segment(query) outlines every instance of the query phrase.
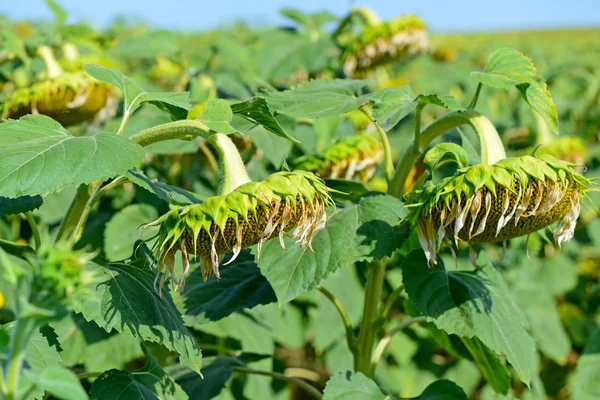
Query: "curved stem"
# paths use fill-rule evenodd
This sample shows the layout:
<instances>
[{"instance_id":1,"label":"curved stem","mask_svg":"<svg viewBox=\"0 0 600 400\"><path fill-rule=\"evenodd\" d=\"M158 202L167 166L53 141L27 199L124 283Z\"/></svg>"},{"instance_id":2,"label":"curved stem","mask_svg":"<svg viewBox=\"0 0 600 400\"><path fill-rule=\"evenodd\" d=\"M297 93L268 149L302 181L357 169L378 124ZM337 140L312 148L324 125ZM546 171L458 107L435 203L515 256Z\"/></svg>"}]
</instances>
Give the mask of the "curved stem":
<instances>
[{"instance_id":1,"label":"curved stem","mask_svg":"<svg viewBox=\"0 0 600 400\"><path fill-rule=\"evenodd\" d=\"M249 374L259 375L273 377L271 378L282 380L297 385L313 397L319 400L323 398L321 392L314 387L303 380L292 377L287 376L283 374L276 372L259 370L243 367L234 366L233 371Z\"/></svg>"},{"instance_id":2,"label":"curved stem","mask_svg":"<svg viewBox=\"0 0 600 400\"><path fill-rule=\"evenodd\" d=\"M316 289L325 295L329 299L336 309L341 317L345 327L346 331L346 335L349 348L353 354L354 352L355 354L357 345L356 341L356 337L353 330L352 324L348 315L340 301L330 292L321 285L317 285Z\"/></svg>"},{"instance_id":3,"label":"curved stem","mask_svg":"<svg viewBox=\"0 0 600 400\"><path fill-rule=\"evenodd\" d=\"M209 128L201 122L197 120L182 120L163 124L142 131L129 138L143 147L144 147L157 142L173 139L193 139L196 137L201 136L207 139L209 138L211 134Z\"/></svg>"},{"instance_id":4,"label":"curved stem","mask_svg":"<svg viewBox=\"0 0 600 400\"><path fill-rule=\"evenodd\" d=\"M56 237L55 242L59 241L63 237L73 232L78 223L87 203L91 196L88 184L84 184L79 186L76 193L62 222Z\"/></svg>"},{"instance_id":5,"label":"curved stem","mask_svg":"<svg viewBox=\"0 0 600 400\"><path fill-rule=\"evenodd\" d=\"M37 224L31 212L27 212L24 214L31 228L34 239L35 245L35 251L39 250L41 243L40 236Z\"/></svg>"},{"instance_id":6,"label":"curved stem","mask_svg":"<svg viewBox=\"0 0 600 400\"><path fill-rule=\"evenodd\" d=\"M62 68L58 62L55 58L52 50L49 46L43 45L37 48L37 53L42 60L45 64L47 72L47 75L49 79L55 78L63 74L64 72Z\"/></svg>"},{"instance_id":7,"label":"curved stem","mask_svg":"<svg viewBox=\"0 0 600 400\"><path fill-rule=\"evenodd\" d=\"M481 146L481 164L492 164L506 157L502 143L496 129L488 119L474 110L468 110L461 112L451 112L436 120L421 132L419 145L417 148L414 142L407 147L398 163L398 166L388 188L388 193L398 198L402 198L404 194L405 184L411 170L414 164L424 152L428 145L437 137L450 130L462 125L470 125L476 132L480 138Z\"/></svg>"},{"instance_id":8,"label":"curved stem","mask_svg":"<svg viewBox=\"0 0 600 400\"><path fill-rule=\"evenodd\" d=\"M219 171L219 166L217 161L213 154L208 147L204 142L203 142L199 144L198 148L202 154L203 154L206 159L208 166L215 175L218 175Z\"/></svg>"},{"instance_id":9,"label":"curved stem","mask_svg":"<svg viewBox=\"0 0 600 400\"><path fill-rule=\"evenodd\" d=\"M209 141L218 151L220 158L221 167L223 171L223 175L221 181L220 195L228 194L236 188L246 183L251 182L242 159L239 152L232 141L226 134L221 133L217 133L209 136Z\"/></svg>"},{"instance_id":10,"label":"curved stem","mask_svg":"<svg viewBox=\"0 0 600 400\"><path fill-rule=\"evenodd\" d=\"M402 284L391 293L384 304L383 309L382 307L381 318L383 320L387 319L392 308L395 302L402 293L403 293L405 286L406 285Z\"/></svg>"},{"instance_id":11,"label":"curved stem","mask_svg":"<svg viewBox=\"0 0 600 400\"><path fill-rule=\"evenodd\" d=\"M394 174L394 168L391 150L391 148L387 134L377 123L374 119L370 110L364 106L359 108L362 113L366 115L369 120L374 124L378 133L383 146L384 152L384 164L386 179L389 184Z\"/></svg>"},{"instance_id":12,"label":"curved stem","mask_svg":"<svg viewBox=\"0 0 600 400\"><path fill-rule=\"evenodd\" d=\"M391 342L393 335L411 325L415 323L422 322L426 321L426 317L422 316L418 316L404 321L393 328L381 339L376 348L373 354L371 361L371 373L374 373L377 365L386 348Z\"/></svg>"},{"instance_id":13,"label":"curved stem","mask_svg":"<svg viewBox=\"0 0 600 400\"><path fill-rule=\"evenodd\" d=\"M536 137L536 145L542 145L551 143L554 139L554 137L550 131L548 125L545 121L537 111L532 110L536 121L537 134Z\"/></svg>"},{"instance_id":14,"label":"curved stem","mask_svg":"<svg viewBox=\"0 0 600 400\"><path fill-rule=\"evenodd\" d=\"M481 82L479 82L475 93L473 98L472 99L472 100L467 108L472 109L474 109L475 108L478 101L479 96L483 85Z\"/></svg>"},{"instance_id":15,"label":"curved stem","mask_svg":"<svg viewBox=\"0 0 600 400\"><path fill-rule=\"evenodd\" d=\"M378 310L381 297L383 282L385 275L386 259L370 263L365 294L365 299L363 311L363 321L362 319L359 335L357 352L354 358L354 368L356 372L361 372L370 377L370 363L375 333L375 325L379 315Z\"/></svg>"}]
</instances>

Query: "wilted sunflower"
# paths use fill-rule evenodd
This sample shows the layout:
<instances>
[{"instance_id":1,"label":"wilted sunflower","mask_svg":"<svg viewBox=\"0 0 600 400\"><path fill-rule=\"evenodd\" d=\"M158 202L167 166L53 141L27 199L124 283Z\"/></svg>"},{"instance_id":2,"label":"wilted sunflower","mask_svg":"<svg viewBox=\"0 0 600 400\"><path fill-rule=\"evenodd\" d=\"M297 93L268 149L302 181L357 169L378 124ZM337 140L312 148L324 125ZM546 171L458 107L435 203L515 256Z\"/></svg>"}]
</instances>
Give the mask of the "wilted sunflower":
<instances>
[{"instance_id":1,"label":"wilted sunflower","mask_svg":"<svg viewBox=\"0 0 600 400\"><path fill-rule=\"evenodd\" d=\"M378 164L382 162L384 155L383 147L377 138L369 134L358 134L356 135L348 136L327 149L322 155L316 156L308 156L297 159L294 166L295 169L309 171L322 178L341 178L349 180L357 176L364 182L368 181L374 174Z\"/></svg>"},{"instance_id":2,"label":"wilted sunflower","mask_svg":"<svg viewBox=\"0 0 600 400\"><path fill-rule=\"evenodd\" d=\"M113 95L113 89L110 85L97 81L82 71L64 73L54 58L49 48L43 47L38 51L47 63L52 63L52 68L48 68L48 79L26 88L16 90L5 99L2 117L15 119L27 114L41 114L49 116L65 126L75 125L87 121L91 121L102 110Z\"/></svg>"},{"instance_id":3,"label":"wilted sunflower","mask_svg":"<svg viewBox=\"0 0 600 400\"><path fill-rule=\"evenodd\" d=\"M554 231L554 238L558 245L572 238L580 209L580 198L589 189L590 181L573 170L575 164L558 160L548 155L505 158L492 165L477 165L461 169L456 175L444 179L436 185L414 194L416 200L411 206L409 219L418 229L419 240L429 262L434 264L444 239L451 238L469 243L505 241L512 238L530 234L559 221Z\"/></svg>"},{"instance_id":4,"label":"wilted sunflower","mask_svg":"<svg viewBox=\"0 0 600 400\"><path fill-rule=\"evenodd\" d=\"M414 15L404 15L376 25L367 26L349 45L343 55L344 73L349 77L360 75L372 70L376 67L392 61L410 57L428 49L429 45L429 40L424 22L418 17Z\"/></svg>"},{"instance_id":5,"label":"wilted sunflower","mask_svg":"<svg viewBox=\"0 0 600 400\"><path fill-rule=\"evenodd\" d=\"M243 248L258 244L258 254L260 254L262 243L277 235L284 248L284 235L295 227L290 236L297 239L296 244L309 247L316 232L324 227L326 219L326 210L333 202L324 183L312 173L301 171L275 173L262 182L250 182L242 185L225 195L212 197L202 203L174 209L149 225L160 225L158 240L155 246L158 262L159 274L166 267L175 281L182 289L189 267L189 254L200 256L204 280L213 274L219 277L219 265L225 254L234 253L229 263L235 259ZM174 275L174 255L179 249L182 253L184 265L184 276L178 282ZM161 278L160 287L162 287L167 276L166 274Z\"/></svg>"}]
</instances>

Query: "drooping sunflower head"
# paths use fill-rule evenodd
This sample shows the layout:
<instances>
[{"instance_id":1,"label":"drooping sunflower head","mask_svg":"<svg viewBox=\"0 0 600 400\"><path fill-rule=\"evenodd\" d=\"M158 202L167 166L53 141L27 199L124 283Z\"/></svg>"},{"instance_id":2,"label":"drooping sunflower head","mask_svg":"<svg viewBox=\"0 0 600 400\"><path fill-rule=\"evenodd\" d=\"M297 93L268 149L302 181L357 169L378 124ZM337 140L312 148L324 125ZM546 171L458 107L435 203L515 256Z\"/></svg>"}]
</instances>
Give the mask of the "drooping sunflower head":
<instances>
[{"instance_id":1,"label":"drooping sunflower head","mask_svg":"<svg viewBox=\"0 0 600 400\"><path fill-rule=\"evenodd\" d=\"M72 73L65 73L58 76L33 85L30 87L16 90L5 99L2 117L15 119L27 114L41 114L49 116L65 126L75 125L83 122L92 120L107 104L112 97L114 92L110 85L95 80L84 72L76 72Z\"/></svg>"},{"instance_id":2,"label":"drooping sunflower head","mask_svg":"<svg viewBox=\"0 0 600 400\"><path fill-rule=\"evenodd\" d=\"M262 182L250 182L238 187L226 195L212 197L202 203L174 209L149 225L160 225L158 240L155 246L158 262L159 273L166 268L171 274L175 282L182 288L189 268L189 254L200 257L204 280L213 274L219 277L219 264L225 254L232 253L231 263L243 248L258 244L259 256L263 242L277 235L284 248L284 235L293 229L290 236L297 239L296 244L309 247L316 232L324 227L326 219L326 208L333 204L327 188L321 180L312 173L301 171L275 173ZM181 250L184 263L184 276L178 281L174 275L174 255L177 250ZM164 284L167 274L161 278L160 287Z\"/></svg>"},{"instance_id":3,"label":"drooping sunflower head","mask_svg":"<svg viewBox=\"0 0 600 400\"><path fill-rule=\"evenodd\" d=\"M554 231L554 237L558 245L572 238L580 209L580 199L590 187L590 181L573 170L574 164L558 160L546 154L538 157L530 156L506 158L492 165L476 165L459 170L456 175L444 179L436 185L412 194L414 200L410 206L409 220L418 230L419 241L430 263L436 263L436 257L444 240L450 238L470 243L503 241L535 232L559 221Z\"/></svg>"},{"instance_id":4,"label":"drooping sunflower head","mask_svg":"<svg viewBox=\"0 0 600 400\"><path fill-rule=\"evenodd\" d=\"M429 48L429 40L424 22L418 17L414 15L404 15L376 25L368 26L352 41L343 55L344 72L348 77L362 75L385 63L410 57Z\"/></svg>"},{"instance_id":5,"label":"drooping sunflower head","mask_svg":"<svg viewBox=\"0 0 600 400\"><path fill-rule=\"evenodd\" d=\"M346 137L329 148L322 155L302 157L297 160L294 166L295 169L309 171L322 178L341 178L350 180L355 177L359 177L361 181L367 182L373 175L378 164L382 162L384 155L383 146L375 136L363 133Z\"/></svg>"}]
</instances>

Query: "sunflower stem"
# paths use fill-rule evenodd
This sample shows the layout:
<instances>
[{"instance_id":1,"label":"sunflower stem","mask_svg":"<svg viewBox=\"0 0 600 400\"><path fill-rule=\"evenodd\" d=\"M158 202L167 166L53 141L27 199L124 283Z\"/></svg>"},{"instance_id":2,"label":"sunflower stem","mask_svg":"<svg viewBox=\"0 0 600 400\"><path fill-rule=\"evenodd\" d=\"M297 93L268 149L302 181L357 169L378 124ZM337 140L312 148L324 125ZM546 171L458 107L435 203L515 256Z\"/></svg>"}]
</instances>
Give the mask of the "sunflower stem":
<instances>
[{"instance_id":1,"label":"sunflower stem","mask_svg":"<svg viewBox=\"0 0 600 400\"><path fill-rule=\"evenodd\" d=\"M32 231L32 233L34 240L36 252L40 247L41 246L41 242L39 230L34 218L31 212L26 212L24 215L28 222Z\"/></svg>"},{"instance_id":2,"label":"sunflower stem","mask_svg":"<svg viewBox=\"0 0 600 400\"><path fill-rule=\"evenodd\" d=\"M483 84L480 82L477 87L473 98L472 99L468 107L468 109L475 109Z\"/></svg>"},{"instance_id":3,"label":"sunflower stem","mask_svg":"<svg viewBox=\"0 0 600 400\"><path fill-rule=\"evenodd\" d=\"M548 125L540 115L538 112L534 111L533 112L536 122L537 133L536 138L536 142L537 146L551 143L554 139L554 137L550 131Z\"/></svg>"},{"instance_id":4,"label":"sunflower stem","mask_svg":"<svg viewBox=\"0 0 600 400\"><path fill-rule=\"evenodd\" d=\"M384 163L386 179L389 184L394 174L394 168L392 155L391 148L387 134L381 127L374 119L370 110L364 106L358 108L370 121L375 127L378 133L383 146L384 152Z\"/></svg>"},{"instance_id":5,"label":"sunflower stem","mask_svg":"<svg viewBox=\"0 0 600 400\"><path fill-rule=\"evenodd\" d=\"M316 288L319 291L329 299L338 312L341 317L345 327L348 346L352 353L355 354L357 346L356 340L357 340L349 317L341 302L330 292L321 285L317 285Z\"/></svg>"},{"instance_id":6,"label":"sunflower stem","mask_svg":"<svg viewBox=\"0 0 600 400\"><path fill-rule=\"evenodd\" d=\"M37 48L37 52L38 56L42 59L46 67L48 79L56 78L64 73L62 68L54 56L52 49L49 46L43 45Z\"/></svg>"},{"instance_id":7,"label":"sunflower stem","mask_svg":"<svg viewBox=\"0 0 600 400\"><path fill-rule=\"evenodd\" d=\"M146 129L132 136L129 138L143 147L144 147L157 142L173 139L187 139L191 140L199 136L201 136L207 139L210 137L211 133L210 129L200 121L196 120L180 120L173 122L167 123Z\"/></svg>"},{"instance_id":8,"label":"sunflower stem","mask_svg":"<svg viewBox=\"0 0 600 400\"><path fill-rule=\"evenodd\" d=\"M251 182L242 159L239 152L232 141L226 134L221 133L217 133L209 136L209 141L216 149L219 154L220 162L223 174L221 181L220 191L220 195L225 195L231 192L236 188L246 183Z\"/></svg>"},{"instance_id":9,"label":"sunflower stem","mask_svg":"<svg viewBox=\"0 0 600 400\"><path fill-rule=\"evenodd\" d=\"M421 131L419 143L416 147L414 142L406 148L399 161L395 172L388 189L388 193L398 198L402 198L404 194L406 182L411 170L416 162L423 154L432 141L446 132L462 125L470 125L476 132L480 138L481 146L481 164L493 164L507 157L506 156L503 145L495 128L491 122L485 117L476 111L471 110L460 112L451 112L439 118Z\"/></svg>"},{"instance_id":10,"label":"sunflower stem","mask_svg":"<svg viewBox=\"0 0 600 400\"><path fill-rule=\"evenodd\" d=\"M281 380L297 385L314 398L319 400L322 399L322 393L313 386L306 382L300 379L292 377L287 376L283 374L277 372L258 370L246 367L234 366L233 371L241 373L268 376L272 378Z\"/></svg>"}]
</instances>

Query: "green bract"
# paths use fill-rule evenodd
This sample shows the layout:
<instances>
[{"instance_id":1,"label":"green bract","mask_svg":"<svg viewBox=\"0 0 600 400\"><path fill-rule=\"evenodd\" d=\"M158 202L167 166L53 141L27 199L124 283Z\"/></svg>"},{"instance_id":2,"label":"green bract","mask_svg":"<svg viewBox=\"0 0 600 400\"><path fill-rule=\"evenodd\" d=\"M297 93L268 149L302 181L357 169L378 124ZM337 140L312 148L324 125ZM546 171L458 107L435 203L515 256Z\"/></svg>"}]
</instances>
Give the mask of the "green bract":
<instances>
[{"instance_id":1,"label":"green bract","mask_svg":"<svg viewBox=\"0 0 600 400\"><path fill-rule=\"evenodd\" d=\"M315 233L325 225L326 217L326 207L334 204L324 183L312 173L301 171L275 173L262 182L250 182L242 185L226 195L212 197L202 203L174 209L149 225L160 225L159 237L155 250L157 254L159 273L166 267L174 278L174 252L181 250L185 266L184 277L178 282L182 288L189 266L189 254L197 255L201 258L204 280L213 274L219 277L219 264L225 254L233 252L233 257L229 262L233 261L243 248L257 244L259 256L263 242L277 235L284 247L283 234L295 227L291 235L299 246L310 246ZM160 282L161 288L166 278L165 274Z\"/></svg>"},{"instance_id":2,"label":"green bract","mask_svg":"<svg viewBox=\"0 0 600 400\"><path fill-rule=\"evenodd\" d=\"M589 187L590 181L573 170L574 164L559 160L547 155L537 157L529 156L506 158L492 165L477 165L462 169L455 175L444 179L438 184L408 196L417 198L410 206L409 220L418 227L419 240L429 261L435 264L437 255L445 238L450 237L470 243L503 241L532 233L560 220L554 232L555 241L559 244L572 238L580 209L580 198Z\"/></svg>"},{"instance_id":3,"label":"green bract","mask_svg":"<svg viewBox=\"0 0 600 400\"><path fill-rule=\"evenodd\" d=\"M413 56L429 47L429 41L424 22L418 17L414 15L403 15L389 21L376 25L366 27L353 41L348 47L343 56L344 70L345 74L350 77L366 72L377 66L393 61Z\"/></svg>"},{"instance_id":4,"label":"green bract","mask_svg":"<svg viewBox=\"0 0 600 400\"><path fill-rule=\"evenodd\" d=\"M105 107L114 94L111 86L95 80L84 72L75 72L73 73L65 73L58 76L36 84L28 88L18 89L5 99L2 117L15 119L28 114L41 114L49 116L56 120L64 126L74 125L91 120Z\"/></svg>"},{"instance_id":5,"label":"green bract","mask_svg":"<svg viewBox=\"0 0 600 400\"><path fill-rule=\"evenodd\" d=\"M351 179L358 175L362 181L368 181L373 175L378 164L382 161L384 156L383 147L377 138L369 134L358 134L347 137L330 147L321 156L308 156L297 159L294 165L295 169L309 171L322 178L338 178Z\"/></svg>"}]
</instances>

